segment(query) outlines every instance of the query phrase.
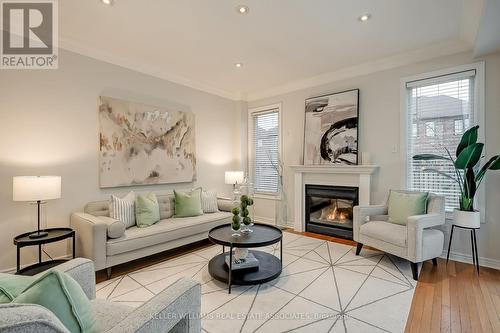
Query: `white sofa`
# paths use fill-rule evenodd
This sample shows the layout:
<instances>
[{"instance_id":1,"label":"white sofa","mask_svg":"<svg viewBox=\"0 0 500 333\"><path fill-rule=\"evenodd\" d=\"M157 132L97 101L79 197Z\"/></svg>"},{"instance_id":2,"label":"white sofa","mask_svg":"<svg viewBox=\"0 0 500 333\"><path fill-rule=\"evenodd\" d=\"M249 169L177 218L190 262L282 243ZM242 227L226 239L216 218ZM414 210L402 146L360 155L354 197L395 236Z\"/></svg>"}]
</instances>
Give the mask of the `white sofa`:
<instances>
[{"instance_id":1,"label":"white sofa","mask_svg":"<svg viewBox=\"0 0 500 333\"><path fill-rule=\"evenodd\" d=\"M157 195L160 208L160 221L152 226L144 228L132 227L128 228L120 238L110 238L112 224L117 222L109 217L109 201L100 201L88 203L85 207L84 212L72 213L71 218L71 226L76 232L76 252L77 256L91 259L94 263L96 270L107 269L108 278L111 273L111 267L120 264L205 239L210 229L218 225L230 223L232 215L230 212L233 206L232 200L218 199L218 205L220 212L204 214L200 216L183 218L174 218L174 194Z\"/></svg>"},{"instance_id":2,"label":"white sofa","mask_svg":"<svg viewBox=\"0 0 500 333\"><path fill-rule=\"evenodd\" d=\"M354 241L358 242L356 253L358 256L364 244L410 261L412 270L413 278L418 281L418 263L432 259L434 265L438 265L436 258L442 254L444 243L444 235L442 231L434 228L445 224L445 197L433 194L429 194L427 205L427 214L408 217L408 221L406 225L401 225L388 222L388 208L387 203L382 205L362 206L358 206L354 207L353 226Z\"/></svg>"}]
</instances>

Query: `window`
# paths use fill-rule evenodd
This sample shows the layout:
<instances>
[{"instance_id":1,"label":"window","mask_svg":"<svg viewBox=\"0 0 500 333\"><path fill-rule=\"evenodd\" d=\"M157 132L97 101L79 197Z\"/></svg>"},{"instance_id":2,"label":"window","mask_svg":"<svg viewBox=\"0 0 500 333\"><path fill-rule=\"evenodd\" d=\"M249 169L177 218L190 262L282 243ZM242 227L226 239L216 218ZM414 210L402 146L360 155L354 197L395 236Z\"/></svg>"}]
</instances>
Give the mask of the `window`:
<instances>
[{"instance_id":1,"label":"window","mask_svg":"<svg viewBox=\"0 0 500 333\"><path fill-rule=\"evenodd\" d=\"M454 133L455 135L459 135L463 134L464 121L461 119L459 120L455 120L454 123Z\"/></svg>"},{"instance_id":2,"label":"window","mask_svg":"<svg viewBox=\"0 0 500 333\"><path fill-rule=\"evenodd\" d=\"M425 125L426 133L425 131L427 137L430 137L435 136L435 123L433 122L426 122Z\"/></svg>"},{"instance_id":3,"label":"window","mask_svg":"<svg viewBox=\"0 0 500 333\"><path fill-rule=\"evenodd\" d=\"M412 135L415 136L418 134L418 124L414 123L413 125L412 123Z\"/></svg>"},{"instance_id":4,"label":"window","mask_svg":"<svg viewBox=\"0 0 500 333\"><path fill-rule=\"evenodd\" d=\"M415 161L411 158L416 154L429 153L441 155L446 154L445 148L449 150L453 157L456 149L466 125L478 123L475 114L476 70L467 70L450 74L437 76L406 82L407 114L407 135L406 139L407 145L407 188L411 190L428 191L446 196L446 210L451 211L459 206L460 189L455 181L434 172L426 172L425 169L434 169L455 178L454 166L448 161L443 160L431 161ZM421 124L425 126L424 136L420 133L415 133L414 128Z\"/></svg>"},{"instance_id":5,"label":"window","mask_svg":"<svg viewBox=\"0 0 500 333\"><path fill-rule=\"evenodd\" d=\"M278 195L279 176L278 172L280 156L280 139L279 116L280 118L279 106L272 107L262 108L251 110L249 119L251 123L249 127L250 133L250 143L251 147L250 152L251 156L250 161L250 167L254 185L254 190L256 194Z\"/></svg>"}]
</instances>

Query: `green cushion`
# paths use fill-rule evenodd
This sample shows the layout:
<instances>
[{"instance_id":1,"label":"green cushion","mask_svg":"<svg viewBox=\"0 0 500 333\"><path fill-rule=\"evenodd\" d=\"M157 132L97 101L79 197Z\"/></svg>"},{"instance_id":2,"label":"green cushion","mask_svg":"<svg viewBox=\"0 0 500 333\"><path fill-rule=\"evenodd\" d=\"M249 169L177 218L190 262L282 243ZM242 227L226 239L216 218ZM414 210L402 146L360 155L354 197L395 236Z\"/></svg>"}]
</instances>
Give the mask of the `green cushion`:
<instances>
[{"instance_id":1,"label":"green cushion","mask_svg":"<svg viewBox=\"0 0 500 333\"><path fill-rule=\"evenodd\" d=\"M64 325L70 332L81 332L90 333L99 331L95 315L89 300L80 286L75 280L68 275L62 272L54 270L50 270L37 279L25 290L13 300L13 303L32 304L38 304L50 310Z\"/></svg>"},{"instance_id":2,"label":"green cushion","mask_svg":"<svg viewBox=\"0 0 500 333\"><path fill-rule=\"evenodd\" d=\"M203 213L201 201L201 194L202 190L200 187L189 192L178 192L174 190L175 200L175 217L189 217L202 215Z\"/></svg>"},{"instance_id":3,"label":"green cushion","mask_svg":"<svg viewBox=\"0 0 500 333\"><path fill-rule=\"evenodd\" d=\"M146 196L142 195L137 195L135 201L135 206L136 222L137 226L141 228L150 226L159 221L160 219L159 204L156 195L153 193L151 193Z\"/></svg>"},{"instance_id":4,"label":"green cushion","mask_svg":"<svg viewBox=\"0 0 500 333\"><path fill-rule=\"evenodd\" d=\"M0 273L0 304L9 303L16 297L24 291L36 278L31 276L27 276L17 275L12 274Z\"/></svg>"},{"instance_id":5,"label":"green cushion","mask_svg":"<svg viewBox=\"0 0 500 333\"><path fill-rule=\"evenodd\" d=\"M427 206L428 192L402 192L390 190L388 205L388 220L389 222L403 225L407 225L407 220L409 216L420 215L425 214L427 210Z\"/></svg>"}]
</instances>

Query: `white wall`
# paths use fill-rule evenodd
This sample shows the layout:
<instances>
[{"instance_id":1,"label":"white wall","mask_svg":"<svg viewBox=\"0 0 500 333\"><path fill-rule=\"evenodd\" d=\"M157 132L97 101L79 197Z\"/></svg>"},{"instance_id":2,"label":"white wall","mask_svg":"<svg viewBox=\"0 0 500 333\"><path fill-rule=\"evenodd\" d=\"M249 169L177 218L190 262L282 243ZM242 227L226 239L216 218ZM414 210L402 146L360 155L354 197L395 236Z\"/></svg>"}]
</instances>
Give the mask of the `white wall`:
<instances>
[{"instance_id":1,"label":"white wall","mask_svg":"<svg viewBox=\"0 0 500 333\"><path fill-rule=\"evenodd\" d=\"M360 125L359 150L371 153L372 163L381 166L373 181L372 203L380 203L390 188L402 188L401 180L404 166L399 152L400 132L400 80L405 77L482 60L486 62L486 122L485 130L487 156L500 153L500 133L498 129L500 125L500 52L481 59L473 59L469 53L439 58L425 62L340 81L248 103L249 108L282 102L283 132L283 158L286 166L302 164L304 113L304 102L307 98L331 92L342 91L354 88L360 88ZM500 171L489 175L486 184L486 215L487 223L482 226L478 236L479 256L495 260L500 266L500 203ZM293 226L293 175L287 167L284 180L288 198L288 214L289 224ZM460 237L456 237L452 246L453 251L470 254L470 238L464 233ZM256 210L261 214L269 214L263 218L273 218L274 211L261 208L274 206L262 200L256 200ZM398 151L393 152L394 146Z\"/></svg>"},{"instance_id":2,"label":"white wall","mask_svg":"<svg viewBox=\"0 0 500 333\"><path fill-rule=\"evenodd\" d=\"M190 107L196 116L197 182L193 183L133 187L134 190L145 191L166 192L174 188L191 188L194 184L216 189L223 194L231 194L231 187L224 184L224 171L241 167L241 145L242 109L246 109L246 104L242 104L103 62L73 53L61 50L58 70L0 70L0 271L14 267L16 261L15 248L12 242L14 236L34 229L36 224L36 209L26 203L12 201L12 177L16 175L32 175L49 174L62 176L62 199L49 202L46 206L46 220L49 226L68 226L70 213L79 210L89 201L108 198L111 193L124 193L132 188L123 188L100 190L98 183L98 117L97 106L99 95L106 95L158 106L182 105ZM50 256L60 256L66 254L66 246L46 246ZM35 260L36 249L23 249L23 265Z\"/></svg>"}]
</instances>

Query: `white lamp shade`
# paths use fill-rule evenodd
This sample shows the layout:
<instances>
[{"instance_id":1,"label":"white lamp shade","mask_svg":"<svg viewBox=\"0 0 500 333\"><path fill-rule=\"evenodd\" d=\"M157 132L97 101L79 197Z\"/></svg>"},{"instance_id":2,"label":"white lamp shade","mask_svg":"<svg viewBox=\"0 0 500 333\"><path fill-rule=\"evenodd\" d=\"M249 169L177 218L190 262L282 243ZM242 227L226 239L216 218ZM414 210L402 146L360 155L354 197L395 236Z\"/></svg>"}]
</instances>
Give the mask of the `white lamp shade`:
<instances>
[{"instance_id":1,"label":"white lamp shade","mask_svg":"<svg viewBox=\"0 0 500 333\"><path fill-rule=\"evenodd\" d=\"M244 172L242 171L226 171L225 174L225 184L230 184L234 185L235 184L239 184L243 183L244 179Z\"/></svg>"},{"instance_id":2,"label":"white lamp shade","mask_svg":"<svg viewBox=\"0 0 500 333\"><path fill-rule=\"evenodd\" d=\"M13 201L39 201L57 199L61 197L61 176L17 176L13 178Z\"/></svg>"}]
</instances>

